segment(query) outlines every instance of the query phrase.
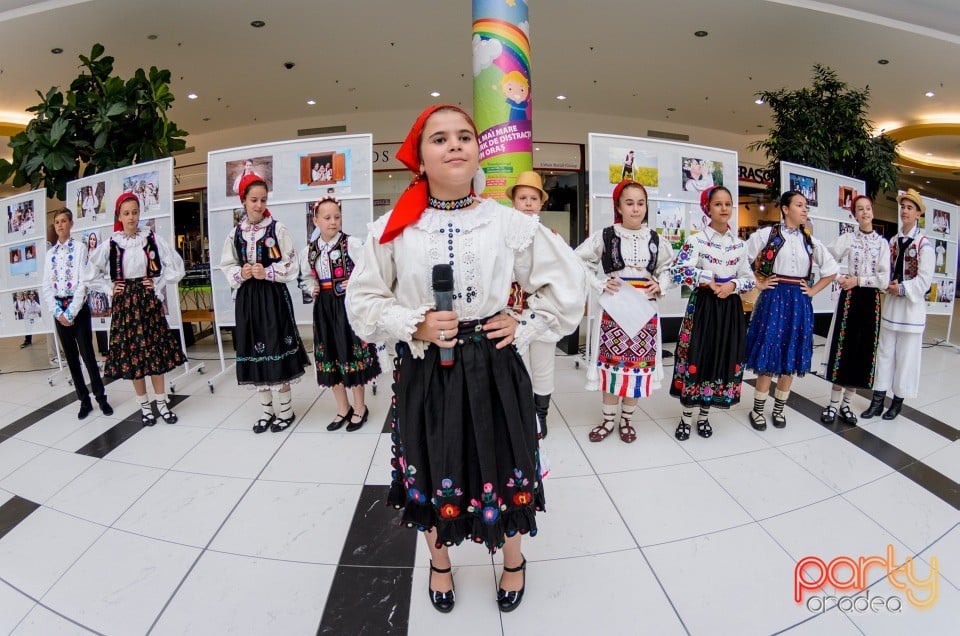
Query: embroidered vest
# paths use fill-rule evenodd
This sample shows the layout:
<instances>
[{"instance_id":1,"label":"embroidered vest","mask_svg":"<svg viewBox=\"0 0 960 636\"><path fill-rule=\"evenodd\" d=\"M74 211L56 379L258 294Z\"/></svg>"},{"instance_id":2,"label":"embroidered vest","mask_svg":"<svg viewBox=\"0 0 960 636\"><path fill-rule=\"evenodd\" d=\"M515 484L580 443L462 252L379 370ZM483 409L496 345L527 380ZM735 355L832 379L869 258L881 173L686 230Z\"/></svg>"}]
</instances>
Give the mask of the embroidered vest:
<instances>
[{"instance_id":1,"label":"embroidered vest","mask_svg":"<svg viewBox=\"0 0 960 636\"><path fill-rule=\"evenodd\" d=\"M159 276L162 270L162 265L154 233L152 231L147 235L144 250L147 261L147 266L146 277L155 278ZM123 256L125 249L121 247L111 238L110 241L110 255L109 259L110 273L111 280L115 282L125 280L123 272Z\"/></svg>"},{"instance_id":2,"label":"embroidered vest","mask_svg":"<svg viewBox=\"0 0 960 636\"><path fill-rule=\"evenodd\" d=\"M276 231L276 221L272 221L266 227L264 235L256 242L256 250L254 263L261 263L265 268L283 259L280 251ZM234 243L235 255L239 263L246 263L246 241L243 236L243 233L238 224L234 238Z\"/></svg>"},{"instance_id":3,"label":"embroidered vest","mask_svg":"<svg viewBox=\"0 0 960 636\"><path fill-rule=\"evenodd\" d=\"M919 254L928 242L927 237L921 233L907 245L903 260L903 280L910 280L914 278L918 275L919 267ZM894 237L890 242L891 248L891 265L892 277L899 280L900 272L896 271L900 250L898 237Z\"/></svg>"},{"instance_id":4,"label":"embroidered vest","mask_svg":"<svg viewBox=\"0 0 960 636\"><path fill-rule=\"evenodd\" d=\"M781 232L781 224L773 225L767 242L759 253L753 265L755 273L764 278L771 277L774 273L773 269L777 255L786 241ZM801 224L800 229L809 259L808 271L805 278L809 280L812 273L814 246L812 238Z\"/></svg>"},{"instance_id":5,"label":"embroidered vest","mask_svg":"<svg viewBox=\"0 0 960 636\"><path fill-rule=\"evenodd\" d=\"M608 226L603 229L602 234L604 248L601 257L601 264L605 274L624 269L626 265L622 257L620 237L616 234L614 226ZM648 247L650 255L646 268L652 277L656 269L659 253L659 235L651 229Z\"/></svg>"},{"instance_id":6,"label":"embroidered vest","mask_svg":"<svg viewBox=\"0 0 960 636\"><path fill-rule=\"evenodd\" d=\"M348 235L341 232L340 238L336 244L327 254L334 293L338 296L345 296L345 290L342 285L351 275L354 264L348 253ZM320 255L320 238L310 243L308 249L308 258L313 276L319 280L319 276L315 268L316 262Z\"/></svg>"},{"instance_id":7,"label":"embroidered vest","mask_svg":"<svg viewBox=\"0 0 960 636\"><path fill-rule=\"evenodd\" d=\"M520 285L520 283L516 281L512 283L507 302L507 306L515 312L519 313L526 308L526 293Z\"/></svg>"}]
</instances>

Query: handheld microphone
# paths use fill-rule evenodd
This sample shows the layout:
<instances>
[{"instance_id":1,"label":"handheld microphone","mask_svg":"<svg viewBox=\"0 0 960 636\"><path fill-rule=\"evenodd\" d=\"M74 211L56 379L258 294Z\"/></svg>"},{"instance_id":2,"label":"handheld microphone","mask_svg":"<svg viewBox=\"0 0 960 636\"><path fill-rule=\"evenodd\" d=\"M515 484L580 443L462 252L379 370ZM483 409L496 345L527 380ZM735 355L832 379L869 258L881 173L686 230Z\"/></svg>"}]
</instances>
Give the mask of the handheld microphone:
<instances>
[{"instance_id":1,"label":"handheld microphone","mask_svg":"<svg viewBox=\"0 0 960 636\"><path fill-rule=\"evenodd\" d=\"M452 266L448 264L438 264L433 266L432 275L432 285L435 298L436 311L452 311L453 289L453 275ZM453 348L440 348L440 365L446 367L453 366L454 362L454 352ZM456 333L452 335L456 339Z\"/></svg>"}]
</instances>

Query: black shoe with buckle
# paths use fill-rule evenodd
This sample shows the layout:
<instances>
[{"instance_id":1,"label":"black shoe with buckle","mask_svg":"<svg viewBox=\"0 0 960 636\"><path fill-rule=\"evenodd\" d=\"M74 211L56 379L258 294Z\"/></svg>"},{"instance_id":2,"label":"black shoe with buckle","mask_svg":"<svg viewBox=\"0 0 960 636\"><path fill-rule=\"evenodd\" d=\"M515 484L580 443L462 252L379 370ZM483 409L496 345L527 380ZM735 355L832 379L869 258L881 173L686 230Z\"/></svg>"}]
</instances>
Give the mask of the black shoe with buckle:
<instances>
[{"instance_id":1,"label":"black shoe with buckle","mask_svg":"<svg viewBox=\"0 0 960 636\"><path fill-rule=\"evenodd\" d=\"M443 613L448 613L453 609L455 602L455 584L449 592L434 591L428 582L428 593L431 603L435 609ZM429 578L432 579L432 573L446 574L451 572L451 567L441 569L434 567L431 559L430 564L431 573Z\"/></svg>"},{"instance_id":2,"label":"black shoe with buckle","mask_svg":"<svg viewBox=\"0 0 960 636\"><path fill-rule=\"evenodd\" d=\"M510 612L517 608L522 601L525 589L525 570L527 562L524 557L521 565L512 569L504 565L503 572L523 572L523 583L520 590L516 591L506 591L499 587L497 594L497 604L502 612Z\"/></svg>"},{"instance_id":3,"label":"black shoe with buckle","mask_svg":"<svg viewBox=\"0 0 960 636\"><path fill-rule=\"evenodd\" d=\"M838 412L838 416L840 420L849 425L856 425L858 421L857 417L855 415L847 404L843 404Z\"/></svg>"}]
</instances>

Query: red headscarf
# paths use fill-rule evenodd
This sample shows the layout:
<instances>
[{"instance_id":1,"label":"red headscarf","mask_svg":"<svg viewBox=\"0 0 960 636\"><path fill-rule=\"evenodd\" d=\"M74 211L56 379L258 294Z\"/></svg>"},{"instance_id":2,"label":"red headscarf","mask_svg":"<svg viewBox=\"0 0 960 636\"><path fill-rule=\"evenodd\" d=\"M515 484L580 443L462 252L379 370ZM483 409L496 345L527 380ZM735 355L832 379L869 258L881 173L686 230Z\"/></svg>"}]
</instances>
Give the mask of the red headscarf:
<instances>
[{"instance_id":1,"label":"red headscarf","mask_svg":"<svg viewBox=\"0 0 960 636\"><path fill-rule=\"evenodd\" d=\"M115 206L115 222L113 227L113 231L123 231L123 226L119 217L121 205L125 202L132 200L138 202L138 210L140 205L139 198L133 192L124 192L117 198Z\"/></svg>"},{"instance_id":2,"label":"red headscarf","mask_svg":"<svg viewBox=\"0 0 960 636\"><path fill-rule=\"evenodd\" d=\"M456 106L447 104L438 104L425 109L416 120L395 156L412 172L416 175L411 183L398 200L392 212L379 242L384 245L397 237L407 226L416 222L428 205L429 188L426 175L420 173L421 159L419 149L420 139L425 123L430 116L439 110L452 110L463 114L477 135L476 127L471 117L462 109Z\"/></svg>"},{"instance_id":3,"label":"red headscarf","mask_svg":"<svg viewBox=\"0 0 960 636\"><path fill-rule=\"evenodd\" d=\"M266 188L266 183L264 179L255 173L251 173L242 177L239 184L239 197L242 205L244 201L247 191L252 184L257 183L262 183ZM270 217L271 215L268 209L264 211L264 217Z\"/></svg>"},{"instance_id":4,"label":"red headscarf","mask_svg":"<svg viewBox=\"0 0 960 636\"><path fill-rule=\"evenodd\" d=\"M700 201L700 207L702 211L705 215L710 216L709 209L710 199L711 195L715 189L719 187L715 185L710 187L706 189L701 192Z\"/></svg>"},{"instance_id":5,"label":"red headscarf","mask_svg":"<svg viewBox=\"0 0 960 636\"><path fill-rule=\"evenodd\" d=\"M644 186L638 182L631 179L624 179L615 187L612 195L614 208L615 223L622 223L622 216L617 209L620 197L624 189L628 187L638 187L643 191L645 200L648 198L648 194Z\"/></svg>"}]
</instances>

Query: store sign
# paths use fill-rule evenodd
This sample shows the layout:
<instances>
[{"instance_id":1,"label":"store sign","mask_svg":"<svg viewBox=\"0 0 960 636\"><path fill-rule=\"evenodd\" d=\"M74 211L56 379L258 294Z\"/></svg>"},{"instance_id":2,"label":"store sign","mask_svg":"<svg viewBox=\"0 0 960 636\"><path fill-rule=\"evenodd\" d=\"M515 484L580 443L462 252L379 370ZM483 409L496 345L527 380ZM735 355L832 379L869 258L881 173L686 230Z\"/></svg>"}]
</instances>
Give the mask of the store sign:
<instances>
[{"instance_id":1,"label":"store sign","mask_svg":"<svg viewBox=\"0 0 960 636\"><path fill-rule=\"evenodd\" d=\"M396 159L396 154L402 144L398 143L379 143L373 145L372 167L374 171L387 170L406 170L406 168L400 161Z\"/></svg>"},{"instance_id":2,"label":"store sign","mask_svg":"<svg viewBox=\"0 0 960 636\"><path fill-rule=\"evenodd\" d=\"M770 186L773 182L773 171L766 167L752 164L738 164L738 180L740 184L751 186Z\"/></svg>"}]
</instances>

